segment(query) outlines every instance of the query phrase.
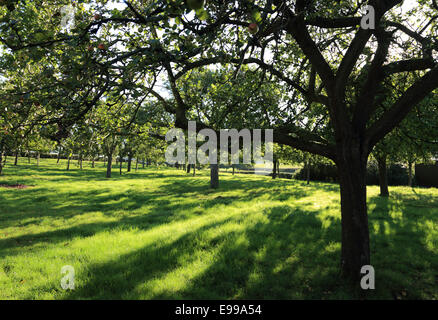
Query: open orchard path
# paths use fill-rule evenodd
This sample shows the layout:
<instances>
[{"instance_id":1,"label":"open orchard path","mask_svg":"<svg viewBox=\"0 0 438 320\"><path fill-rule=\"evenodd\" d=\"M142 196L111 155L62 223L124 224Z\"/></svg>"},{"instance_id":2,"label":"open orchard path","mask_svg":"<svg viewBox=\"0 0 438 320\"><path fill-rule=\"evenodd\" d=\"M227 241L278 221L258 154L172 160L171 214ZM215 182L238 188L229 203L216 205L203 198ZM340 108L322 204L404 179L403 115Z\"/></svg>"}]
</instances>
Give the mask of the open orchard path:
<instances>
[{"instance_id":1,"label":"open orchard path","mask_svg":"<svg viewBox=\"0 0 438 320\"><path fill-rule=\"evenodd\" d=\"M55 160L42 159L39 168L20 159L19 167L7 165L0 184L24 185L28 188L0 188L0 299L7 299L145 299L180 298L193 299L268 298L273 299L332 298L438 299L438 190L392 187L390 199L378 198L378 187L368 187L372 264L376 271L376 290L363 296L338 280L341 228L338 184L314 183L307 187L304 182L284 179L273 180L268 177L220 173L220 190L208 190L209 171L199 171L195 178L180 170L148 168L120 176L113 174L113 179L105 179L104 163L97 163L94 170L86 163L82 172L73 164L70 171L65 171L65 160L58 166ZM61 269L66 264L75 268L75 290L66 291L61 288Z\"/></svg>"}]
</instances>

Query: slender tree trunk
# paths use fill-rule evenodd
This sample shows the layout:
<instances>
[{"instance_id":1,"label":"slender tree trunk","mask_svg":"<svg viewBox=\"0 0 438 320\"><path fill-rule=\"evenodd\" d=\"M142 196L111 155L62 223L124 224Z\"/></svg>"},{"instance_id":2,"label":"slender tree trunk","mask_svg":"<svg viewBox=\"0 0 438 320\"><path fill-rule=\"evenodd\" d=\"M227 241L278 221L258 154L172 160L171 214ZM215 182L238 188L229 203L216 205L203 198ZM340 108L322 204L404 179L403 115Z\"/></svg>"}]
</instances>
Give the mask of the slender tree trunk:
<instances>
[{"instance_id":1,"label":"slender tree trunk","mask_svg":"<svg viewBox=\"0 0 438 320\"><path fill-rule=\"evenodd\" d=\"M31 157L30 150L28 150L27 154L28 160L29 165L31 162Z\"/></svg>"},{"instance_id":2,"label":"slender tree trunk","mask_svg":"<svg viewBox=\"0 0 438 320\"><path fill-rule=\"evenodd\" d=\"M0 151L0 175L2 175L3 165L3 146L1 146Z\"/></svg>"},{"instance_id":3,"label":"slender tree trunk","mask_svg":"<svg viewBox=\"0 0 438 320\"><path fill-rule=\"evenodd\" d=\"M112 168L112 152L108 154L107 155L107 167L106 178L111 178Z\"/></svg>"},{"instance_id":4,"label":"slender tree trunk","mask_svg":"<svg viewBox=\"0 0 438 320\"><path fill-rule=\"evenodd\" d=\"M19 151L17 150L15 154L14 166L17 166L18 164Z\"/></svg>"},{"instance_id":5,"label":"slender tree trunk","mask_svg":"<svg viewBox=\"0 0 438 320\"><path fill-rule=\"evenodd\" d=\"M387 168L387 157L388 156L385 155L377 157L377 158L379 174L380 194L381 197L388 197L389 195L388 183Z\"/></svg>"},{"instance_id":6,"label":"slender tree trunk","mask_svg":"<svg viewBox=\"0 0 438 320\"><path fill-rule=\"evenodd\" d=\"M235 171L235 166L233 163L232 168L232 174L234 177Z\"/></svg>"},{"instance_id":7,"label":"slender tree trunk","mask_svg":"<svg viewBox=\"0 0 438 320\"><path fill-rule=\"evenodd\" d=\"M70 163L71 157L69 154L68 159L67 166L66 170L69 171L70 167Z\"/></svg>"},{"instance_id":8,"label":"slender tree trunk","mask_svg":"<svg viewBox=\"0 0 438 320\"><path fill-rule=\"evenodd\" d=\"M123 160L122 156L120 156L119 163L119 174L122 175Z\"/></svg>"},{"instance_id":9,"label":"slender tree trunk","mask_svg":"<svg viewBox=\"0 0 438 320\"><path fill-rule=\"evenodd\" d=\"M307 160L306 165L306 177L307 185L311 184L310 183L310 160Z\"/></svg>"},{"instance_id":10,"label":"slender tree trunk","mask_svg":"<svg viewBox=\"0 0 438 320\"><path fill-rule=\"evenodd\" d=\"M37 167L39 167L40 161L40 152L38 152L37 155Z\"/></svg>"},{"instance_id":11,"label":"slender tree trunk","mask_svg":"<svg viewBox=\"0 0 438 320\"><path fill-rule=\"evenodd\" d=\"M81 153L79 156L80 171L81 170L83 169L83 157Z\"/></svg>"},{"instance_id":12,"label":"slender tree trunk","mask_svg":"<svg viewBox=\"0 0 438 320\"><path fill-rule=\"evenodd\" d=\"M280 179L280 163L281 162L277 161L277 174Z\"/></svg>"},{"instance_id":13,"label":"slender tree trunk","mask_svg":"<svg viewBox=\"0 0 438 320\"><path fill-rule=\"evenodd\" d=\"M408 164L408 183L409 187L412 187L413 181L413 175L412 168L413 170L413 165L412 161L409 161Z\"/></svg>"},{"instance_id":14,"label":"slender tree trunk","mask_svg":"<svg viewBox=\"0 0 438 320\"><path fill-rule=\"evenodd\" d=\"M93 155L92 159L92 163L91 167L94 168L95 168L95 159Z\"/></svg>"},{"instance_id":15,"label":"slender tree trunk","mask_svg":"<svg viewBox=\"0 0 438 320\"><path fill-rule=\"evenodd\" d=\"M210 164L210 187L214 189L217 189L219 186L219 169L218 164Z\"/></svg>"},{"instance_id":16,"label":"slender tree trunk","mask_svg":"<svg viewBox=\"0 0 438 320\"><path fill-rule=\"evenodd\" d=\"M62 150L59 146L58 151L57 160L57 164L59 164L61 156L61 150Z\"/></svg>"},{"instance_id":17,"label":"slender tree trunk","mask_svg":"<svg viewBox=\"0 0 438 320\"><path fill-rule=\"evenodd\" d=\"M360 279L361 275L360 273L362 266L370 264L370 256L369 235L367 211L366 196L366 173L367 159L368 155L361 155L360 151L360 144L346 143L343 150L339 146L337 164L340 183L341 203L342 230L341 269L344 277L355 280Z\"/></svg>"},{"instance_id":18,"label":"slender tree trunk","mask_svg":"<svg viewBox=\"0 0 438 320\"><path fill-rule=\"evenodd\" d=\"M130 152L128 155L128 163L127 172L131 172L132 156L132 155Z\"/></svg>"},{"instance_id":19,"label":"slender tree trunk","mask_svg":"<svg viewBox=\"0 0 438 320\"><path fill-rule=\"evenodd\" d=\"M145 160L143 157L142 166L143 170L145 167Z\"/></svg>"},{"instance_id":20,"label":"slender tree trunk","mask_svg":"<svg viewBox=\"0 0 438 320\"><path fill-rule=\"evenodd\" d=\"M187 166L187 173L190 173L191 169L191 165L190 162Z\"/></svg>"},{"instance_id":21,"label":"slender tree trunk","mask_svg":"<svg viewBox=\"0 0 438 320\"><path fill-rule=\"evenodd\" d=\"M277 162L274 158L273 164L273 168L272 177L274 179L276 179L277 175Z\"/></svg>"}]
</instances>

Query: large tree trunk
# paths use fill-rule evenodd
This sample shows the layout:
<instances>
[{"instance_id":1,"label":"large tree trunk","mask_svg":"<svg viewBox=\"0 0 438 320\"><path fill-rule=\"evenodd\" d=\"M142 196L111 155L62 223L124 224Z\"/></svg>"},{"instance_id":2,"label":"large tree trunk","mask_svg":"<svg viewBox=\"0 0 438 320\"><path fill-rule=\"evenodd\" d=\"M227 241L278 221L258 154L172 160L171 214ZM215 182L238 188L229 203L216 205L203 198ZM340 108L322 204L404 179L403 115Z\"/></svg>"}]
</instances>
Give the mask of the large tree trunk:
<instances>
[{"instance_id":1,"label":"large tree trunk","mask_svg":"<svg viewBox=\"0 0 438 320\"><path fill-rule=\"evenodd\" d=\"M112 168L112 152L107 154L107 167L106 178L111 178Z\"/></svg>"},{"instance_id":2,"label":"large tree trunk","mask_svg":"<svg viewBox=\"0 0 438 320\"><path fill-rule=\"evenodd\" d=\"M210 167L210 187L214 189L217 189L219 186L219 169L218 164L211 164Z\"/></svg>"},{"instance_id":3,"label":"large tree trunk","mask_svg":"<svg viewBox=\"0 0 438 320\"><path fill-rule=\"evenodd\" d=\"M337 164L339 175L341 199L342 233L341 266L342 273L344 277L355 280L360 279L360 273L362 266L370 264L370 257L369 236L366 197L366 173L367 159L368 155L361 155L359 143L356 145L346 145L343 150L338 151L338 159Z\"/></svg>"},{"instance_id":4,"label":"large tree trunk","mask_svg":"<svg viewBox=\"0 0 438 320\"><path fill-rule=\"evenodd\" d=\"M191 169L191 165L190 162L187 166L187 173L190 173Z\"/></svg>"},{"instance_id":5,"label":"large tree trunk","mask_svg":"<svg viewBox=\"0 0 438 320\"><path fill-rule=\"evenodd\" d=\"M388 156L385 155L377 157L379 176L380 192L380 196L383 197L388 197L389 195L388 183L387 168L387 157Z\"/></svg>"},{"instance_id":6,"label":"large tree trunk","mask_svg":"<svg viewBox=\"0 0 438 320\"><path fill-rule=\"evenodd\" d=\"M413 168L413 164L410 160L408 163L408 183L409 187L412 187L413 181L413 174L412 170Z\"/></svg>"}]
</instances>

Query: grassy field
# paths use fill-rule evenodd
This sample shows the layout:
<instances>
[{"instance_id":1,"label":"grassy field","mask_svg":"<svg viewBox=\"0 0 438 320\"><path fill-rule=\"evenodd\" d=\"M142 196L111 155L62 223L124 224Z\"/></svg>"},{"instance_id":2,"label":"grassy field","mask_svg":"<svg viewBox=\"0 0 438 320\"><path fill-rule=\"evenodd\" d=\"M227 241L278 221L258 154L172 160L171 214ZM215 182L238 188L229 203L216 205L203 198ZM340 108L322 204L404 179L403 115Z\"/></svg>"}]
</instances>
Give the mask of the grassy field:
<instances>
[{"instance_id":1,"label":"grassy field","mask_svg":"<svg viewBox=\"0 0 438 320\"><path fill-rule=\"evenodd\" d=\"M65 160L58 166L54 160L42 160L39 168L21 158L18 168L7 164L0 184L22 184L30 186L24 189L0 188L0 299L235 299L348 299L353 298L382 299L438 299L438 189L391 188L391 199L378 198L378 187L369 187L368 200L371 240L372 264L376 271L376 289L365 294L347 286L339 279L340 235L340 210L338 185L314 182L309 186L294 180L274 180L262 176L221 174L220 190L208 190L208 171L200 171L196 178L179 170L148 168L120 176L115 167L112 180L104 179L105 169L101 162L92 170L87 162L81 172L74 164L69 172L65 171ZM60 285L64 264L75 267L75 290L63 290Z\"/></svg>"}]
</instances>

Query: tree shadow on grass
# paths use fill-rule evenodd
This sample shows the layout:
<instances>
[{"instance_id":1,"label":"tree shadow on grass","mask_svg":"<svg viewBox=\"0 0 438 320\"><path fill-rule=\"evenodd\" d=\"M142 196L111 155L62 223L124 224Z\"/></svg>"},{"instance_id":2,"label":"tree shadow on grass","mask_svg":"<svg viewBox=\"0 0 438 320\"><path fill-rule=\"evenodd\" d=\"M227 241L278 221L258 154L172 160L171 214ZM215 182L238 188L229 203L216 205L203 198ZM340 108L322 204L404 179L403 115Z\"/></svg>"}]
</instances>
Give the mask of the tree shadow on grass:
<instances>
[{"instance_id":1,"label":"tree shadow on grass","mask_svg":"<svg viewBox=\"0 0 438 320\"><path fill-rule=\"evenodd\" d=\"M391 198L373 197L368 201L369 211L369 218L372 264L376 271L376 281L382 289L382 295L388 299L430 299L431 296L438 297L438 254L438 234L436 228L438 224L438 207L434 207L437 200L427 196L423 197L417 197L415 202L408 196L391 192ZM422 206L421 213L417 206Z\"/></svg>"},{"instance_id":2,"label":"tree shadow on grass","mask_svg":"<svg viewBox=\"0 0 438 320\"><path fill-rule=\"evenodd\" d=\"M244 229L230 231L213 236L208 235L211 230L222 227L225 223L241 221L242 217L235 217L190 231L174 241L162 246L147 246L108 263L90 267L87 272L91 279L76 291L70 294L67 298L126 298L135 299L144 297L158 299L313 299L412 298L430 297L437 294L434 284L438 262L432 251L424 246L425 233L417 229L414 222L402 220L385 220L394 232L387 234L386 229L371 229L371 236L375 249L373 260L377 275L375 291L363 292L346 284L339 276L340 236L340 220L330 217L330 223L322 223L319 211L309 211L304 207L292 207L284 205L265 210L266 222L258 222ZM202 250L216 250L215 259L206 269L195 272L195 276L186 280L184 287L172 288L149 283L170 276L193 261L186 257L199 255ZM399 205L383 207L378 198L379 205L371 214L371 224L379 223L376 210L382 215L404 207ZM417 242L410 250L399 237L417 237ZM201 248L197 240L204 237L204 243ZM391 246L383 246L382 241L390 242ZM393 266L397 262L402 267Z\"/></svg>"},{"instance_id":3,"label":"tree shadow on grass","mask_svg":"<svg viewBox=\"0 0 438 320\"><path fill-rule=\"evenodd\" d=\"M181 236L166 243L149 245L104 264L92 265L85 272L90 279L65 297L69 299L118 299L123 298L136 299L144 297L156 299L214 299L247 298L272 298L313 297L312 285L318 281L326 283L332 275L336 278L336 269L331 264L337 257L337 251L330 252L325 250L327 241L336 241L339 235L335 226L323 230L317 212L311 212L292 210L285 205L265 211L268 223L257 223L245 230L232 230L211 236L209 232L221 228L227 223L241 221L240 216L217 221L189 231ZM173 290L159 285L159 279L164 279L190 264L205 250L217 250L216 257L206 270L196 271L194 278L186 280L184 286ZM324 265L318 270L310 271L306 269L322 261ZM200 247L199 239L204 239ZM155 284L148 283L155 280Z\"/></svg>"},{"instance_id":4,"label":"tree shadow on grass","mask_svg":"<svg viewBox=\"0 0 438 320\"><path fill-rule=\"evenodd\" d=\"M345 285L339 277L340 239L340 220L331 216L323 217L320 211L310 210L303 204L292 203L270 207L263 212L264 220L252 223L249 217L244 214L206 224L162 243L156 242L123 255L106 263L86 265L87 281L65 297L73 299L80 298L111 299L127 298L216 299L247 298L280 299L339 299L362 298L362 294ZM138 212L119 217L115 221L83 224L64 229L0 240L1 257L21 254L20 248L41 242L58 244L76 237L86 238L106 230L138 228L143 231L171 223L190 219L197 215L203 215L205 209L239 202L251 202L271 191L268 198L283 201L290 200L281 192L292 192L292 197L301 198L319 189L317 185L309 187L297 183L295 191L290 189L290 181L271 184L273 180L239 181L223 181L220 191L209 191L205 186L206 177L187 181L185 175L177 176L183 178L176 183L172 176L154 193L131 192L127 198L125 192L113 193L107 196L100 196L96 190L91 204L82 202L88 195L82 192L69 194L73 202L71 210L64 213L66 217L77 212L85 213L97 209L111 216L115 210L113 201L118 199L117 206L130 211L140 209L145 203L148 207L147 212ZM395 194L391 199L376 197L369 199L370 230L372 257L372 263L376 270L376 291L368 293L368 298L412 298L437 297L437 246L433 247L433 236L424 229L427 224L438 225L435 200L427 196L416 198L416 203L411 199L405 199ZM194 275L186 279L183 286L175 288L159 284L159 280L179 273L179 269L191 264L196 258L209 251L214 252L214 258L206 269L195 270ZM228 223L241 224L246 218L250 220L244 228L212 232L222 228ZM181 201L200 193L206 197L188 202ZM227 196L220 193L238 189L239 195ZM427 210L418 213L418 202ZM42 290L53 290L53 285L48 284ZM38 193L30 193L25 197L36 198ZM66 196L59 194L60 199ZM44 197L44 191L39 196Z\"/></svg>"}]
</instances>

